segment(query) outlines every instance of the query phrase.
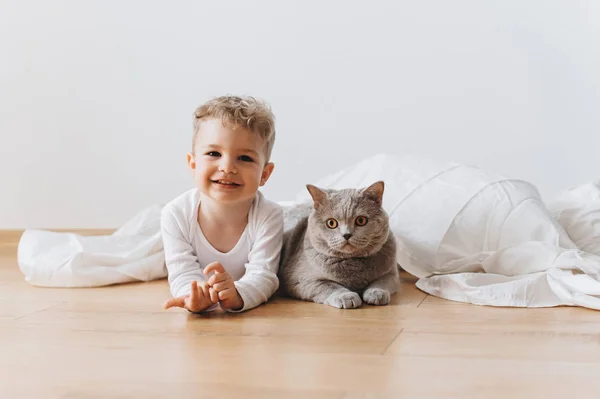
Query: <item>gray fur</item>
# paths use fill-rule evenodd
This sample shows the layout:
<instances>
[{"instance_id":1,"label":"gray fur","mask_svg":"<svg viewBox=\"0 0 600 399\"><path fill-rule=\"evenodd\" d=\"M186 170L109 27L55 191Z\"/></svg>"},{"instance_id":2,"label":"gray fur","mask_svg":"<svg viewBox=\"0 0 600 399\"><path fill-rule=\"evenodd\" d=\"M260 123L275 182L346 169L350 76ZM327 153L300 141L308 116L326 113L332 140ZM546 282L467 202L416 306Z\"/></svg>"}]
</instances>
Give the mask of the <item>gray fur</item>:
<instances>
[{"instance_id":1,"label":"gray fur","mask_svg":"<svg viewBox=\"0 0 600 399\"><path fill-rule=\"evenodd\" d=\"M284 236L279 270L280 293L299 299L326 304L339 308L357 308L364 302L373 305L389 305L391 295L398 291L399 283L399 273L396 260L396 241L389 228L388 215L381 206L384 183L378 182L364 189L322 190L310 185L306 185L313 199L313 203L301 204L284 211ZM369 218L365 226L355 225L358 216ZM326 222L329 218L337 219L338 225L334 228L328 228ZM347 241L342 235L351 234Z\"/></svg>"}]
</instances>

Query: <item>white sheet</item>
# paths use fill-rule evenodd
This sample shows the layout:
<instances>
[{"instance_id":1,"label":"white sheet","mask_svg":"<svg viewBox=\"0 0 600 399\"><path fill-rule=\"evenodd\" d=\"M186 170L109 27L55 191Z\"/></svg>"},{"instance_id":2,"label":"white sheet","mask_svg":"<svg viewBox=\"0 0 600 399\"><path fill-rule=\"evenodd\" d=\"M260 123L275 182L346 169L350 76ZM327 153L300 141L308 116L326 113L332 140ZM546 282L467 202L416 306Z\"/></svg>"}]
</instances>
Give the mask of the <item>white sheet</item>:
<instances>
[{"instance_id":1,"label":"white sheet","mask_svg":"<svg viewBox=\"0 0 600 399\"><path fill-rule=\"evenodd\" d=\"M160 214L161 206L157 205L143 210L111 235L97 236L84 236L72 233L60 233L34 229L26 230L20 239L17 253L19 266L27 282L33 285L49 287L91 287L138 281L147 281L167 277L167 272L164 263L164 256L160 228Z\"/></svg>"},{"instance_id":2,"label":"white sheet","mask_svg":"<svg viewBox=\"0 0 600 399\"><path fill-rule=\"evenodd\" d=\"M390 215L390 223L399 245L398 260L404 269L418 277L417 286L425 292L450 300L496 306L541 307L567 305L600 309L600 183L591 183L566 192L547 206L542 201L536 188L528 182L506 178L469 166L453 163L440 163L415 157L378 155L312 183L323 188L365 187L378 180L386 181L383 205ZM88 237L70 233L56 233L39 230L27 230L19 241L18 262L26 280L33 285L60 287L88 287L136 281L146 281L166 277L160 232L160 206L156 205L139 213L111 236ZM308 191L301 190L295 201L309 200Z\"/></svg>"}]
</instances>

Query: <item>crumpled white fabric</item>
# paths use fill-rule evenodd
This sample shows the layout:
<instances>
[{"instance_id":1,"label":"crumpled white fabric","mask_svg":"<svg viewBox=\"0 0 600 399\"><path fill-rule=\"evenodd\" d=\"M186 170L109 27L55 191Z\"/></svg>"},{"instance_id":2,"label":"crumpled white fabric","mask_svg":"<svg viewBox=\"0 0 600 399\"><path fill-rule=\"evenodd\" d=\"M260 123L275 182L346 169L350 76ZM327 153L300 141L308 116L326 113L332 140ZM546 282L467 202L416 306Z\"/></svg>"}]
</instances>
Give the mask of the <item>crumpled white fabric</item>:
<instances>
[{"instance_id":1,"label":"crumpled white fabric","mask_svg":"<svg viewBox=\"0 0 600 399\"><path fill-rule=\"evenodd\" d=\"M600 255L600 180L580 186L564 193L554 200L549 202L548 206L553 216L565 230L573 242L583 251L595 254Z\"/></svg>"},{"instance_id":2,"label":"crumpled white fabric","mask_svg":"<svg viewBox=\"0 0 600 399\"><path fill-rule=\"evenodd\" d=\"M416 286L429 294L451 300L493 306L544 307L566 305L600 309L600 182L593 182L566 192L547 205L543 203L536 188L528 182L505 178L470 166L454 163L441 163L417 157L377 155L315 182L307 182L323 188L365 187L378 180L386 181L383 204L390 217L390 225L399 245L397 259L403 268L419 278ZM26 230L19 243L18 263L27 281L33 285L55 287L89 287L162 278L167 276L160 232L160 206L156 205L140 212L111 236L83 236L72 233L58 233L34 229ZM302 189L294 202L280 203L284 206L310 199L308 192Z\"/></svg>"},{"instance_id":3,"label":"crumpled white fabric","mask_svg":"<svg viewBox=\"0 0 600 399\"><path fill-rule=\"evenodd\" d=\"M111 235L87 236L65 232L54 232L36 229L26 229L20 239L17 253L18 263L26 281L33 285L49 287L95 287L121 283L152 280L166 277L167 273L164 261L164 254L160 228L160 216L161 206L155 205L141 211Z\"/></svg>"},{"instance_id":4,"label":"crumpled white fabric","mask_svg":"<svg viewBox=\"0 0 600 399\"><path fill-rule=\"evenodd\" d=\"M566 305L600 309L600 185L592 183L567 192L551 204L551 211L543 202L536 187L525 181L505 178L474 167L455 163L440 163L416 157L378 155L312 183L321 188L365 187L378 180L386 181L383 204L390 217L390 225L398 243L398 261L405 270L418 277L417 287L432 295L456 301L495 306L540 307ZM309 199L307 191L300 191L297 202Z\"/></svg>"}]
</instances>

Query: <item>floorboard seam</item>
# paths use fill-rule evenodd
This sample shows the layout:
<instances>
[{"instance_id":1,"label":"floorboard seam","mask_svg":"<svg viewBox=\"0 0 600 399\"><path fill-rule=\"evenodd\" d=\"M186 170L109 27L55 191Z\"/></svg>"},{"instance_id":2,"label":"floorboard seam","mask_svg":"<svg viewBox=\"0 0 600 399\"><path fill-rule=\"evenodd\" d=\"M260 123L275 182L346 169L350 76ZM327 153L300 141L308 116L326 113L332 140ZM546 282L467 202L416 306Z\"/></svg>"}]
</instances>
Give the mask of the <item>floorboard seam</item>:
<instances>
[{"instance_id":1,"label":"floorboard seam","mask_svg":"<svg viewBox=\"0 0 600 399\"><path fill-rule=\"evenodd\" d=\"M429 295L428 293L420 302L417 306L418 309L421 305Z\"/></svg>"},{"instance_id":2,"label":"floorboard seam","mask_svg":"<svg viewBox=\"0 0 600 399\"><path fill-rule=\"evenodd\" d=\"M59 302L49 306L35 311L19 317L12 319L16 321L40 312L45 311L52 308L63 304L67 302Z\"/></svg>"},{"instance_id":3,"label":"floorboard seam","mask_svg":"<svg viewBox=\"0 0 600 399\"><path fill-rule=\"evenodd\" d=\"M397 333L384 350L381 354L381 355L385 355L385 354L389 349L390 347L398 337L404 330L404 328L401 328L399 332Z\"/></svg>"}]
</instances>

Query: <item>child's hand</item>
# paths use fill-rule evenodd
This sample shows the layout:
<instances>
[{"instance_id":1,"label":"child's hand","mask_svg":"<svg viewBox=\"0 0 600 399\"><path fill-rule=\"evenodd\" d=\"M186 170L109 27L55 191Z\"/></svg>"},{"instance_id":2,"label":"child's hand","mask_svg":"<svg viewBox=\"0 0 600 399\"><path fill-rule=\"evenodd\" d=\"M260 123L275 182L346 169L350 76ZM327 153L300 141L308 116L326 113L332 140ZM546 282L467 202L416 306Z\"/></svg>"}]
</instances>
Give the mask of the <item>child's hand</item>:
<instances>
[{"instance_id":1,"label":"child's hand","mask_svg":"<svg viewBox=\"0 0 600 399\"><path fill-rule=\"evenodd\" d=\"M208 284L218 295L218 299L222 306L229 309L236 310L242 309L244 305L243 300L235 287L233 278L227 273L222 265L218 262L213 262L204 269L204 274L207 275L214 270L215 274L208 279Z\"/></svg>"},{"instance_id":2,"label":"child's hand","mask_svg":"<svg viewBox=\"0 0 600 399\"><path fill-rule=\"evenodd\" d=\"M199 312L208 308L219 301L218 300L217 292L211 289L207 282L201 282L199 285L196 281L192 281L191 286L191 294L171 299L165 302L164 306L165 310L171 307L179 307L184 308L191 312Z\"/></svg>"}]
</instances>

